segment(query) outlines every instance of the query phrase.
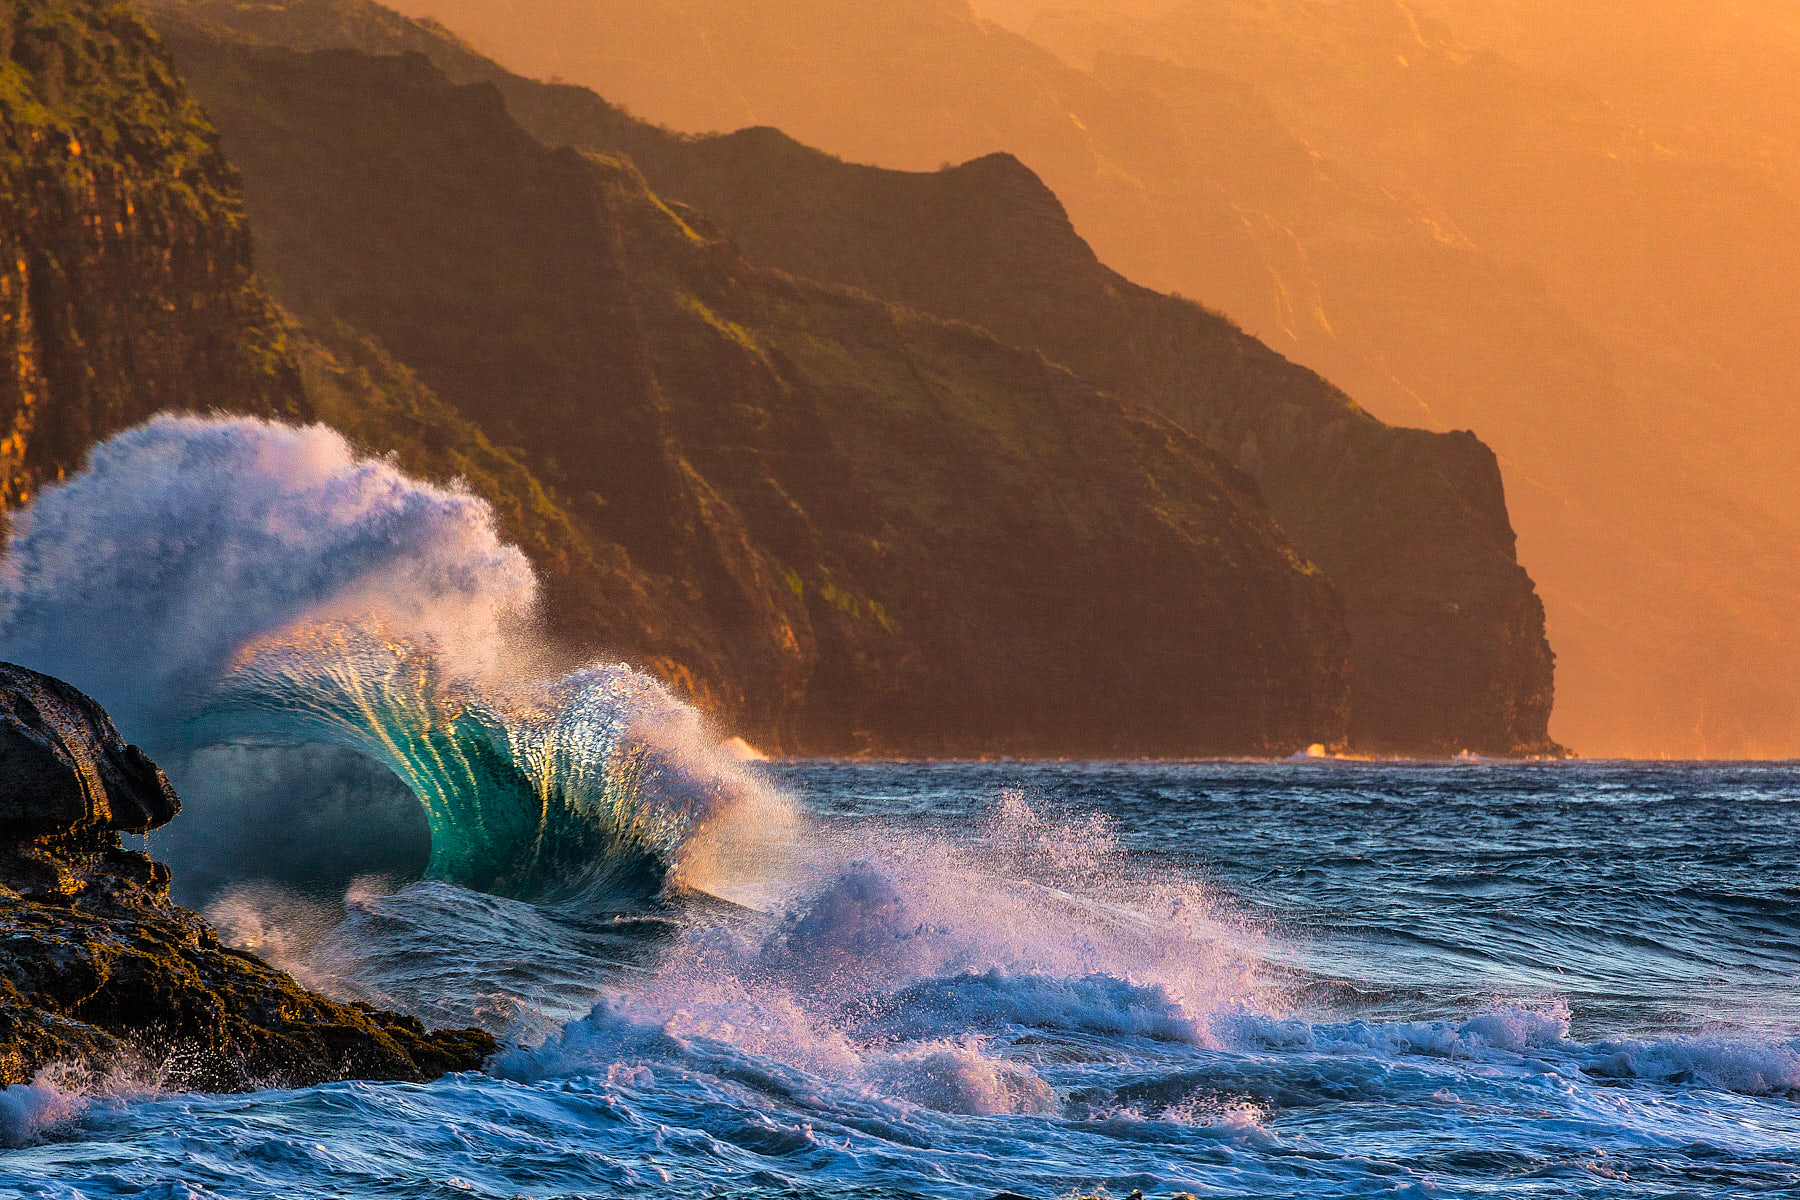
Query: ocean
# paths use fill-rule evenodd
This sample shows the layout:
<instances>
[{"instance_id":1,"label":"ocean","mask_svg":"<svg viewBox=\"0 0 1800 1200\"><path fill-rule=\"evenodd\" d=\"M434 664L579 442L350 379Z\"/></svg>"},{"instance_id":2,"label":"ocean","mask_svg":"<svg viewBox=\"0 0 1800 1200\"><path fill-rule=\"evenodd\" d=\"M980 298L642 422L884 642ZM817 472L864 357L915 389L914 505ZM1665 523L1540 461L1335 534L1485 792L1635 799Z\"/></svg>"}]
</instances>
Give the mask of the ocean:
<instances>
[{"instance_id":1,"label":"ocean","mask_svg":"<svg viewBox=\"0 0 1800 1200\"><path fill-rule=\"evenodd\" d=\"M359 455L335 432L244 419L163 416L95 447L87 466L16 514L0 569L0 656L81 687L169 772L187 807L148 847L226 937L331 994L495 1032L506 1047L483 1071L421 1086L355 1083L219 1097L178 1091L166 1063L92 1080L61 1072L0 1093L0 1194L58 1197L986 1197L1677 1196L1800 1194L1800 766L1489 762L901 763L751 760L655 680L619 665L574 663L538 633L539 581L478 498Z\"/></svg>"},{"instance_id":2,"label":"ocean","mask_svg":"<svg viewBox=\"0 0 1800 1200\"><path fill-rule=\"evenodd\" d=\"M167 1093L145 1079L68 1092L51 1084L0 1098L0 1195L59 1197L920 1197L1071 1196L1727 1197L1800 1194L1800 766L1602 763L914 763L787 761L742 767L777 805L653 892L606 871L521 899L447 881L364 881L327 905L249 888L213 898L213 917L319 986L400 1006L432 1020L479 1020L510 1040L487 1071L415 1086L354 1083L230 1096Z\"/></svg>"}]
</instances>

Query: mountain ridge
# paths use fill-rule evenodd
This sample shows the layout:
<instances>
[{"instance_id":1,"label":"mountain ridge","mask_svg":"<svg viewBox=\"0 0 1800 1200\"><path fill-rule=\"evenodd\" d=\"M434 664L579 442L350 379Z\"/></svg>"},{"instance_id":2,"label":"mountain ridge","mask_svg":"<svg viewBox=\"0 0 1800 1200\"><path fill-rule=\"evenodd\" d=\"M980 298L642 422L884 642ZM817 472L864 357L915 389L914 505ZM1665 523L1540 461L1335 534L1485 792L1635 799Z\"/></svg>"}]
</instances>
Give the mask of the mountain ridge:
<instances>
[{"instance_id":1,"label":"mountain ridge","mask_svg":"<svg viewBox=\"0 0 1800 1200\"><path fill-rule=\"evenodd\" d=\"M1013 156L999 152L935 173L916 175L846 164L766 127L699 139L647 126L584 89L527 80L501 69L437 27L413 23L375 5L299 3L214 7L186 2L173 10L190 17L228 19L235 33L309 48L353 42L365 50L425 52L454 78L495 84L512 114L544 144L582 146L629 156L659 190L707 212L760 265L830 281L988 329L1007 342L1032 348L1193 431L1259 481L1283 528L1344 588L1352 630L1352 741L1360 750L1404 753L1542 753L1555 751L1546 728L1554 696L1553 658L1544 639L1542 608L1517 560L1497 463L1476 438L1384 427L1322 379L1291 363L1200 306L1138 287L1105 267L1075 231L1055 193Z\"/></svg>"},{"instance_id":2,"label":"mountain ridge","mask_svg":"<svg viewBox=\"0 0 1800 1200\"><path fill-rule=\"evenodd\" d=\"M1345 739L1345 640L1335 594L1272 525L1252 484L1191 435L973 327L926 316L853 292L752 269L697 213L657 197L628 162L544 147L514 125L493 88L454 86L424 60L229 44L169 30L167 39L243 175L264 278L307 327L348 326L323 374L355 385L335 403L397 420L450 419L489 438L492 470L508 458L543 483L545 530L568 529L608 575L573 578L556 606L563 628L645 664L766 748L828 753L1157 755L1278 752ZM386 360L440 400L451 416L355 396L360 371L379 384Z\"/></svg>"},{"instance_id":3,"label":"mountain ridge","mask_svg":"<svg viewBox=\"0 0 1800 1200\"><path fill-rule=\"evenodd\" d=\"M1784 390L1796 367L1791 333L1800 196L1763 168L1646 134L1597 95L1466 45L1426 16L1449 0L1202 0L1129 6L1077 0L1003 6L1016 15L1045 7L1101 19L1092 36L1078 20L1008 32L944 6L823 0L611 0L604 4L540 0L394 0L407 13L433 16L513 70L589 85L642 117L695 133L769 124L843 158L921 172L996 150L1011 150L1051 185L1103 260L1140 284L1200 297L1288 356L1320 372L1381 418L1436 429L1474 428L1502 459L1521 558L1538 582L1559 660L1554 731L1589 752L1612 755L1786 756L1800 747L1800 689L1793 674L1766 669L1800 652L1790 613L1800 596L1800 566L1775 563L1800 526L1783 454L1796 422ZM1640 30L1655 17L1621 3L1594 30ZM1524 0L1460 0L1457 7L1520 8ZM692 85L670 91L655 76L679 68Z\"/></svg>"}]
</instances>

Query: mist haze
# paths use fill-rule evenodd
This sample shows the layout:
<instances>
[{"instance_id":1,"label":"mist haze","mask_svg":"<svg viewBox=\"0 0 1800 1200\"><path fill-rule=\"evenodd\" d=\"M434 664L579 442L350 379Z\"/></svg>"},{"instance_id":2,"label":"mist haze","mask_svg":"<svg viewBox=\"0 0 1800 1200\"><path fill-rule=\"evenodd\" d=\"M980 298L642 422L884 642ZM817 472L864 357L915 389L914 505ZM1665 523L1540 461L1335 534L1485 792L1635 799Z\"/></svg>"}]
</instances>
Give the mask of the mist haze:
<instances>
[{"instance_id":1,"label":"mist haze","mask_svg":"<svg viewBox=\"0 0 1800 1200\"><path fill-rule=\"evenodd\" d=\"M506 6L450 0L407 0L402 11L433 17L516 71L582 83L645 118L695 132L766 123L845 159L919 171L1006 150L1045 178L1104 261L1138 283L1196 298L1339 385L1377 416L1394 423L1475 431L1500 454L1522 564L1538 579L1558 660L1555 737L1588 755L1777 756L1800 752L1800 682L1769 664L1796 661L1800 496L1789 480L1800 250L1792 95L1779 84L1796 48L1795 18L1779 6L1625 5L1375 0L1334 3L896 3L535 0Z\"/></svg>"}]
</instances>

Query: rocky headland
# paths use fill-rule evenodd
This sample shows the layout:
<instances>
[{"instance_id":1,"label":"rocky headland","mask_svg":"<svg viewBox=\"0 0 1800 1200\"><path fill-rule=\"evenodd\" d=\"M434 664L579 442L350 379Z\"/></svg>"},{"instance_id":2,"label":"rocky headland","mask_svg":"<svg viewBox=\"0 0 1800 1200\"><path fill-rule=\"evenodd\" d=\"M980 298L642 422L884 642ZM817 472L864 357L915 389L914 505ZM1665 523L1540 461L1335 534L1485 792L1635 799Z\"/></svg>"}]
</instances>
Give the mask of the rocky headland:
<instances>
[{"instance_id":1,"label":"rocky headland","mask_svg":"<svg viewBox=\"0 0 1800 1200\"><path fill-rule=\"evenodd\" d=\"M149 1073L164 1085L216 1091L292 1086L352 1078L417 1081L479 1067L496 1046L491 1036L476 1030L427 1031L416 1019L361 1005L347 1006L310 991L249 953L228 947L200 916L171 902L169 868L123 845L122 834L144 834L173 820L181 804L161 770L139 748L125 743L102 708L65 683L10 664L0 664L0 1086L27 1083L46 1067L69 1063L94 1072Z\"/></svg>"},{"instance_id":2,"label":"rocky headland","mask_svg":"<svg viewBox=\"0 0 1800 1200\"><path fill-rule=\"evenodd\" d=\"M766 130L728 139L672 140L583 91L513 77L432 28L366 2L150 3L160 40L122 0L0 0L0 114L5 126L0 287L0 510L19 509L118 431L165 410L245 412L324 422L422 479L466 482L540 573L549 632L568 646L628 660L766 750L815 754L1126 756L1285 755L1314 743L1378 754L1548 754L1553 665L1534 588L1517 561L1495 459L1475 438L1392 429L1198 305L1135 288L1103 268L1035 175L1000 156L925 177L850 168Z\"/></svg>"},{"instance_id":3,"label":"rocky headland","mask_svg":"<svg viewBox=\"0 0 1800 1200\"><path fill-rule=\"evenodd\" d=\"M850 288L920 312L972 325L1192 434L1254 483L1276 527L1337 591L1348 636L1345 742L1359 753L1409 755L1562 753L1548 732L1556 685L1543 605L1518 556L1498 461L1471 433L1442 434L1384 424L1319 375L1289 361L1200 303L1140 287L1106 266L1077 232L1057 194L1010 154L989 155L955 168L921 173L883 170L842 161L767 127L693 138L648 124L584 87L527 79L504 69L431 21L414 21L369 0L145 0L246 177L260 237L290 225L283 197L304 196L309 214L317 171L281 172L281 145L304 121L290 118L278 132L245 119L270 110L269 85L245 86L243 69L228 69L246 45L423 55L454 83L489 85L500 92L511 120L543 145L629 159L658 196L697 209L754 266ZM263 264L278 295L303 308L331 231L308 227L303 235L267 241ZM429 375L430 360L374 328L402 358ZM1070 751L1066 734L1034 746L1053 753ZM336 263L328 277L347 278L354 266Z\"/></svg>"}]
</instances>

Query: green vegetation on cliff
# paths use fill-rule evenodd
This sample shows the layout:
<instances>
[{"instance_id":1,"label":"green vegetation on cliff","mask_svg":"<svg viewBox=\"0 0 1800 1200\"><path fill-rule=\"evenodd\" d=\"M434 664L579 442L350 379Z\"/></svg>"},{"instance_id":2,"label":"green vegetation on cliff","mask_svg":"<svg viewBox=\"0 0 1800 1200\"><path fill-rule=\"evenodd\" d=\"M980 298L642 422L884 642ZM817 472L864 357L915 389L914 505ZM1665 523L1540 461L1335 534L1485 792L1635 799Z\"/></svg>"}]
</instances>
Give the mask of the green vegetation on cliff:
<instances>
[{"instance_id":1,"label":"green vegetation on cliff","mask_svg":"<svg viewBox=\"0 0 1800 1200\"><path fill-rule=\"evenodd\" d=\"M1347 643L1335 592L1274 527L1254 485L1188 433L982 331L753 267L695 212L657 196L628 161L547 148L518 128L491 87L458 87L425 61L251 47L189 29L170 31L185 79L172 74L155 41L117 4L40 2L9 9L17 94L60 102L18 101L8 123L22 178L52 202L13 203L0 233L31 253L7 360L20 380L20 478L55 477L99 437L162 408L226 408L323 418L422 475L466 477L545 573L553 627L583 650L616 652L658 672L762 744L815 751L1110 753L1276 752L1344 737ZM75 122L101 152L23 134ZM240 184L186 86L202 99L245 183ZM250 271L250 225L267 294Z\"/></svg>"},{"instance_id":2,"label":"green vegetation on cliff","mask_svg":"<svg viewBox=\"0 0 1800 1200\"><path fill-rule=\"evenodd\" d=\"M490 82L503 93L510 114L542 143L629 156L657 191L704 211L756 264L856 288L924 311L977 324L1185 427L1256 479L1280 527L1342 594L1352 641L1351 742L1362 750L1408 753L1541 753L1554 750L1547 728L1554 697L1554 659L1544 635L1544 608L1517 557L1497 462L1477 438L1390 427L1368 415L1335 388L1193 302L1140 288L1101 264L1044 183L1010 156L997 154L933 174L887 171L844 163L767 128L696 139L647 125L583 88L532 81L503 70L430 22L414 22L366 0L278 0L224 4L211 0L154 0L162 21L229 28L231 36L307 50L349 46L373 53L423 53L457 82Z\"/></svg>"},{"instance_id":3,"label":"green vegetation on cliff","mask_svg":"<svg viewBox=\"0 0 1800 1200\"><path fill-rule=\"evenodd\" d=\"M304 405L281 322L249 271L249 247L235 175L220 153L210 124L130 5L104 0L0 0L0 475L0 504L14 504L76 465L89 444L160 410L225 408L301 416Z\"/></svg>"}]
</instances>

